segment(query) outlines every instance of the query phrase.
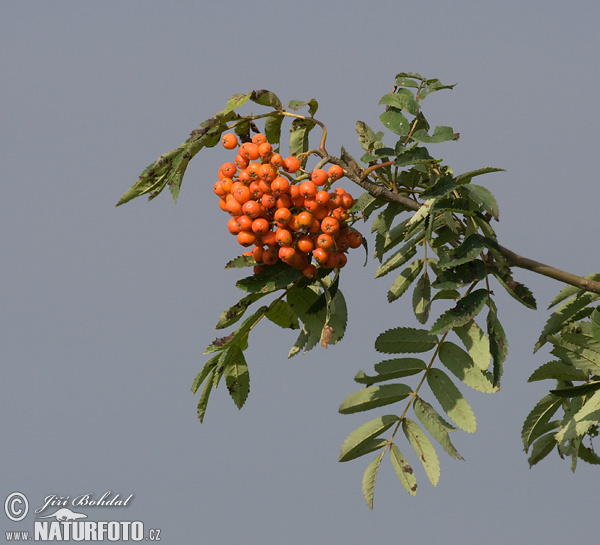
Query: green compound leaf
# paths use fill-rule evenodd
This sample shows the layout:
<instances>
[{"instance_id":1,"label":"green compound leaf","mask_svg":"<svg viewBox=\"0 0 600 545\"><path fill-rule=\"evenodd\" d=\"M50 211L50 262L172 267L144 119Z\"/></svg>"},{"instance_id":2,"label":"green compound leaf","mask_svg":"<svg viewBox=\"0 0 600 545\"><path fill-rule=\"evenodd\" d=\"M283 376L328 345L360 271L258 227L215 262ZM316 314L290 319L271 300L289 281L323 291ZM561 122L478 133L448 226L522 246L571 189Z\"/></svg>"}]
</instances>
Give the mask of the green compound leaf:
<instances>
[{"instance_id":1,"label":"green compound leaf","mask_svg":"<svg viewBox=\"0 0 600 545\"><path fill-rule=\"evenodd\" d=\"M563 400L551 394L548 394L538 402L525 419L522 429L521 436L524 445L525 451L528 451L533 442L539 437L551 430L556 428L559 423L550 421L550 420L562 404Z\"/></svg>"},{"instance_id":2,"label":"green compound leaf","mask_svg":"<svg viewBox=\"0 0 600 545\"><path fill-rule=\"evenodd\" d=\"M528 382L532 382L549 379L561 381L584 381L588 379L588 374L570 364L564 362L560 360L552 360L542 365L532 373L528 379Z\"/></svg>"},{"instance_id":3,"label":"green compound leaf","mask_svg":"<svg viewBox=\"0 0 600 545\"><path fill-rule=\"evenodd\" d=\"M382 332L375 341L375 349L380 352L389 354L406 353L415 353L426 352L436 347L438 341L437 337L426 330L406 327L399 327Z\"/></svg>"},{"instance_id":4,"label":"green compound leaf","mask_svg":"<svg viewBox=\"0 0 600 545\"><path fill-rule=\"evenodd\" d=\"M397 383L377 386L370 386L353 393L346 397L339 407L340 414L350 414L364 411L394 403L408 397L412 392L411 387L406 385Z\"/></svg>"},{"instance_id":5,"label":"green compound leaf","mask_svg":"<svg viewBox=\"0 0 600 545\"><path fill-rule=\"evenodd\" d=\"M388 441L372 441L383 433L398 421L399 417L395 415L385 415L374 419L360 426L349 435L342 446L339 458L340 462L348 461L373 451L369 450L376 445L385 445Z\"/></svg>"},{"instance_id":6,"label":"green compound leaf","mask_svg":"<svg viewBox=\"0 0 600 545\"><path fill-rule=\"evenodd\" d=\"M383 453L378 454L376 458L368 465L363 475L362 486L363 495L368 506L372 511L373 507L374 486L381 462L386 451L381 452Z\"/></svg>"},{"instance_id":7,"label":"green compound leaf","mask_svg":"<svg viewBox=\"0 0 600 545\"><path fill-rule=\"evenodd\" d=\"M477 367L483 371L487 370L492 359L489 341L485 334L476 322L472 321L453 330L460 339Z\"/></svg>"},{"instance_id":8,"label":"green compound leaf","mask_svg":"<svg viewBox=\"0 0 600 545\"><path fill-rule=\"evenodd\" d=\"M531 454L528 459L528 462L531 467L536 464L548 455L557 445L554 431L538 438L533 444Z\"/></svg>"},{"instance_id":9,"label":"green compound leaf","mask_svg":"<svg viewBox=\"0 0 600 545\"><path fill-rule=\"evenodd\" d=\"M433 393L446 413L455 424L461 429L469 433L474 433L476 430L476 419L471 408L458 389L447 375L439 369L433 368L427 375L427 382Z\"/></svg>"},{"instance_id":10,"label":"green compound leaf","mask_svg":"<svg viewBox=\"0 0 600 545\"><path fill-rule=\"evenodd\" d=\"M476 317L482 309L488 297L487 290L483 289L479 289L472 292L461 299L457 302L456 306L442 314L431 328L430 333L436 335L445 333L457 327L463 326L468 323Z\"/></svg>"},{"instance_id":11,"label":"green compound leaf","mask_svg":"<svg viewBox=\"0 0 600 545\"><path fill-rule=\"evenodd\" d=\"M393 302L403 295L418 276L423 268L424 260L420 259L414 261L410 266L403 270L393 283L388 292L387 297L389 302Z\"/></svg>"},{"instance_id":12,"label":"green compound leaf","mask_svg":"<svg viewBox=\"0 0 600 545\"><path fill-rule=\"evenodd\" d=\"M478 391L485 393L493 393L498 391L498 387L492 384L492 377L491 373L483 371L475 365L469 354L461 348L453 343L445 341L441 346L438 354L441 362L458 378L466 385Z\"/></svg>"},{"instance_id":13,"label":"green compound leaf","mask_svg":"<svg viewBox=\"0 0 600 545\"><path fill-rule=\"evenodd\" d=\"M268 311L266 312L265 317L280 327L287 329L296 329L300 328L298 318L294 311L286 301L280 299L271 304Z\"/></svg>"},{"instance_id":14,"label":"green compound leaf","mask_svg":"<svg viewBox=\"0 0 600 545\"><path fill-rule=\"evenodd\" d=\"M428 319L431 305L431 284L426 271L418 280L413 293L413 300L412 298L413 309L416 319L422 324L426 323Z\"/></svg>"},{"instance_id":15,"label":"green compound leaf","mask_svg":"<svg viewBox=\"0 0 600 545\"><path fill-rule=\"evenodd\" d=\"M459 190L461 194L483 208L483 210L487 212L497 221L499 220L499 209L498 204L492 193L485 187L473 184L466 185L462 185Z\"/></svg>"},{"instance_id":16,"label":"green compound leaf","mask_svg":"<svg viewBox=\"0 0 600 545\"><path fill-rule=\"evenodd\" d=\"M447 453L453 458L463 459L450 440L449 433L457 429L442 418L430 404L417 397L413 405L415 414L432 437L437 440Z\"/></svg>"},{"instance_id":17,"label":"green compound leaf","mask_svg":"<svg viewBox=\"0 0 600 545\"><path fill-rule=\"evenodd\" d=\"M228 391L238 409L241 409L248 397L250 386L249 374L248 369L243 352L237 345L233 345L223 353L220 363L223 367L223 371Z\"/></svg>"},{"instance_id":18,"label":"green compound leaf","mask_svg":"<svg viewBox=\"0 0 600 545\"><path fill-rule=\"evenodd\" d=\"M355 381L362 384L371 385L376 383L414 375L426 370L426 364L422 360L415 358L399 358L395 359L385 360L375 365L375 370L378 374L373 377L367 376L363 371L359 371L354 378Z\"/></svg>"},{"instance_id":19,"label":"green compound leaf","mask_svg":"<svg viewBox=\"0 0 600 545\"><path fill-rule=\"evenodd\" d=\"M418 487L412 466L407 462L399 448L393 443L390 448L390 458L392 466L399 480L408 493L415 497Z\"/></svg>"},{"instance_id":20,"label":"green compound leaf","mask_svg":"<svg viewBox=\"0 0 600 545\"><path fill-rule=\"evenodd\" d=\"M402 428L404 433L423 466L432 486L436 487L440 476L440 467L439 460L434 447L429 439L417 423L405 417L402 423Z\"/></svg>"}]
</instances>

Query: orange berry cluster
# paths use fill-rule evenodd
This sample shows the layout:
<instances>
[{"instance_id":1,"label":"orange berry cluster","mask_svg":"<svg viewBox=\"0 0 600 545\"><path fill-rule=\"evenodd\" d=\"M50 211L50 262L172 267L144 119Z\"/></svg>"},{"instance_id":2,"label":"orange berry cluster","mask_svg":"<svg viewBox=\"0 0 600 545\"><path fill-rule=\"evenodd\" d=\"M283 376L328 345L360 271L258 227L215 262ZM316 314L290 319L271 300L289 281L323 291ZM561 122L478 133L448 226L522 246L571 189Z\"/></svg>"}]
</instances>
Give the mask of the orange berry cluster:
<instances>
[{"instance_id":1,"label":"orange berry cluster","mask_svg":"<svg viewBox=\"0 0 600 545\"><path fill-rule=\"evenodd\" d=\"M362 242L361 234L348 226L349 209L354 205L354 198L340 187L330 192L322 189L343 176L343 168L333 164L328 171L316 169L311 173L311 178L298 183L280 174L280 169L289 174L295 174L301 167L300 161L292 156L285 158L274 152L264 135L256 134L251 141L238 145L236 134L228 133L223 136L221 141L224 148L238 152L233 162L224 162L218 173L219 180L213 185L213 191L219 198L220 208L232 215L227 225L230 233L237 236L238 243L245 247L253 246L252 250L244 255L251 255L258 264L253 271L258 272L263 268L281 261L302 271L305 277L316 278L318 270L317 266L330 269L344 267L347 261L346 253L349 248L358 248Z\"/></svg>"}]
</instances>

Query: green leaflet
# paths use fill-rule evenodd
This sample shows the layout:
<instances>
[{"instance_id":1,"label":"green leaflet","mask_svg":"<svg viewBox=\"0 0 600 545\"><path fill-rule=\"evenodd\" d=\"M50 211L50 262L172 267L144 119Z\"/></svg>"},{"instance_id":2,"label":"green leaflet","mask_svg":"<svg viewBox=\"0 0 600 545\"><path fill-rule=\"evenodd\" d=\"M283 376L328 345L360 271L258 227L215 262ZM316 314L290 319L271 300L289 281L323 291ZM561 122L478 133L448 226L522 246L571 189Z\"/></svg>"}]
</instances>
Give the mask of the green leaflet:
<instances>
[{"instance_id":1,"label":"green leaflet","mask_svg":"<svg viewBox=\"0 0 600 545\"><path fill-rule=\"evenodd\" d=\"M307 288L294 287L288 291L287 300L293 310L303 323L303 327L298 339L290 351L288 357L298 354L303 348L305 353L321 341L325 326L332 328L332 335L326 344L334 344L343 338L347 322L347 308L342 292L338 289L328 305L314 313L309 313L310 308L319 300L318 288L312 285Z\"/></svg>"},{"instance_id":2,"label":"green leaflet","mask_svg":"<svg viewBox=\"0 0 600 545\"><path fill-rule=\"evenodd\" d=\"M469 285L474 282L485 279L486 271L485 263L478 259L461 265L454 268L446 269L442 271L438 274L436 279L431 285L436 289L440 290L457 289Z\"/></svg>"},{"instance_id":3,"label":"green leaflet","mask_svg":"<svg viewBox=\"0 0 600 545\"><path fill-rule=\"evenodd\" d=\"M393 443L390 448L390 458L392 466L399 480L408 493L415 497L418 487L416 479L413 469L406 460L398 447Z\"/></svg>"},{"instance_id":4,"label":"green leaflet","mask_svg":"<svg viewBox=\"0 0 600 545\"><path fill-rule=\"evenodd\" d=\"M382 123L387 129L400 136L406 136L410 130L411 125L404 115L402 114L400 109L393 107L389 107L386 111L379 116L379 118Z\"/></svg>"},{"instance_id":5,"label":"green leaflet","mask_svg":"<svg viewBox=\"0 0 600 545\"><path fill-rule=\"evenodd\" d=\"M542 365L532 373L528 379L528 382L532 382L541 380L552 379L560 381L583 381L587 380L588 376L585 372L575 367L560 360L552 360Z\"/></svg>"},{"instance_id":6,"label":"green leaflet","mask_svg":"<svg viewBox=\"0 0 600 545\"><path fill-rule=\"evenodd\" d=\"M290 155L296 156L309 150L309 132L315 127L315 123L311 120L295 119L291 125L290 140Z\"/></svg>"},{"instance_id":7,"label":"green leaflet","mask_svg":"<svg viewBox=\"0 0 600 545\"><path fill-rule=\"evenodd\" d=\"M385 105L392 106L398 109L407 111L410 114L415 116L419 113L420 109L418 102L415 99L414 95L410 90L401 88L394 93L388 93L381 98L379 105Z\"/></svg>"},{"instance_id":8,"label":"green leaflet","mask_svg":"<svg viewBox=\"0 0 600 545\"><path fill-rule=\"evenodd\" d=\"M434 184L422 192L421 196L426 198L433 197L439 197L447 195L457 188L451 176L443 176L437 180Z\"/></svg>"},{"instance_id":9,"label":"green leaflet","mask_svg":"<svg viewBox=\"0 0 600 545\"><path fill-rule=\"evenodd\" d=\"M259 273L240 280L235 285L242 290L252 293L269 293L285 287L302 277L302 272L280 262L264 269Z\"/></svg>"},{"instance_id":10,"label":"green leaflet","mask_svg":"<svg viewBox=\"0 0 600 545\"><path fill-rule=\"evenodd\" d=\"M241 255L231 260L226 264L224 268L226 269L242 268L256 265L258 263L250 256Z\"/></svg>"},{"instance_id":11,"label":"green leaflet","mask_svg":"<svg viewBox=\"0 0 600 545\"><path fill-rule=\"evenodd\" d=\"M382 132L375 133L367 124L361 121L357 121L355 126L359 141L363 149L368 152L372 152L377 149L383 146L382 141L384 133Z\"/></svg>"},{"instance_id":12,"label":"green leaflet","mask_svg":"<svg viewBox=\"0 0 600 545\"><path fill-rule=\"evenodd\" d=\"M480 289L472 292L461 299L457 302L456 306L442 314L435 322L430 331L433 335L443 334L457 327L463 326L471 321L482 309L488 297L486 289Z\"/></svg>"},{"instance_id":13,"label":"green leaflet","mask_svg":"<svg viewBox=\"0 0 600 545\"><path fill-rule=\"evenodd\" d=\"M433 133L429 136L426 130L420 129L414 132L412 136L413 140L423 143L439 143L452 140L458 140L459 135L450 127L444 126L436 126Z\"/></svg>"},{"instance_id":14,"label":"green leaflet","mask_svg":"<svg viewBox=\"0 0 600 545\"><path fill-rule=\"evenodd\" d=\"M557 356L566 363L569 363L582 370L594 374L600 374L600 342L591 337L581 334L564 332L561 334L548 337L554 346L552 353Z\"/></svg>"},{"instance_id":15,"label":"green leaflet","mask_svg":"<svg viewBox=\"0 0 600 545\"><path fill-rule=\"evenodd\" d=\"M461 348L453 343L445 341L441 346L438 355L441 362L458 378L466 385L478 391L485 393L493 393L498 391L498 387L492 384L492 377L491 373L483 371L475 365L469 354Z\"/></svg>"},{"instance_id":16,"label":"green leaflet","mask_svg":"<svg viewBox=\"0 0 600 545\"><path fill-rule=\"evenodd\" d=\"M292 329L299 329L299 321L294 311L286 301L280 299L273 302L264 316L270 320L270 321L283 328Z\"/></svg>"},{"instance_id":17,"label":"green leaflet","mask_svg":"<svg viewBox=\"0 0 600 545\"><path fill-rule=\"evenodd\" d=\"M485 187L473 184L463 184L460 188L460 193L476 204L479 205L497 221L499 220L499 209L498 204L492 193Z\"/></svg>"},{"instance_id":18,"label":"green leaflet","mask_svg":"<svg viewBox=\"0 0 600 545\"><path fill-rule=\"evenodd\" d=\"M432 486L436 486L439 480L440 472L439 460L432 443L416 422L406 418L402 421L402 428L404 433L423 466Z\"/></svg>"},{"instance_id":19,"label":"green leaflet","mask_svg":"<svg viewBox=\"0 0 600 545\"><path fill-rule=\"evenodd\" d=\"M199 399L197 407L197 414L200 421L202 424L206 411L209 397L211 392L214 388L214 380L216 373L216 368L213 368L210 372L206 381L202 392Z\"/></svg>"},{"instance_id":20,"label":"green leaflet","mask_svg":"<svg viewBox=\"0 0 600 545\"><path fill-rule=\"evenodd\" d=\"M493 362L493 384L497 386L503 373L503 364L506 358L508 351L508 343L506 335L502 326L497 316L495 305L491 304L490 309L487 316L486 321L491 353Z\"/></svg>"},{"instance_id":21,"label":"green leaflet","mask_svg":"<svg viewBox=\"0 0 600 545\"><path fill-rule=\"evenodd\" d=\"M245 320L237 330L228 336L216 339L207 348L203 354L208 354L219 351L225 350L232 345L241 343L242 349L247 340L246 338L248 333L254 326L264 315L268 307L262 306L251 316Z\"/></svg>"},{"instance_id":22,"label":"green leaflet","mask_svg":"<svg viewBox=\"0 0 600 545\"><path fill-rule=\"evenodd\" d=\"M411 265L402 271L391 286L387 296L389 302L393 302L404 294L420 273L423 267L424 261L422 258L414 261Z\"/></svg>"},{"instance_id":23,"label":"green leaflet","mask_svg":"<svg viewBox=\"0 0 600 545\"><path fill-rule=\"evenodd\" d=\"M238 321L243 315L251 304L268 294L265 293L251 293L243 298L234 305L223 312L219 318L215 329L221 329L229 327Z\"/></svg>"},{"instance_id":24,"label":"green leaflet","mask_svg":"<svg viewBox=\"0 0 600 545\"><path fill-rule=\"evenodd\" d=\"M385 360L374 365L377 375L373 377L368 376L361 370L354 378L356 382L369 385L385 381L414 375L426 369L426 364L422 360L415 358L400 358L396 359Z\"/></svg>"},{"instance_id":25,"label":"green leaflet","mask_svg":"<svg viewBox=\"0 0 600 545\"><path fill-rule=\"evenodd\" d=\"M383 264L378 267L375 274L375 279L385 275L403 265L414 257L416 253L415 247L419 241L415 239L413 239L396 252ZM383 237L380 237L383 242Z\"/></svg>"},{"instance_id":26,"label":"green leaflet","mask_svg":"<svg viewBox=\"0 0 600 545\"><path fill-rule=\"evenodd\" d=\"M351 433L345 440L340 452L339 461L342 462L348 461L362 455L366 454L371 451L365 449L365 444L368 448L375 444L370 442L383 433L398 421L399 417L395 415L385 415L374 419L362 425ZM384 445L388 442L384 440Z\"/></svg>"},{"instance_id":27,"label":"green leaflet","mask_svg":"<svg viewBox=\"0 0 600 545\"><path fill-rule=\"evenodd\" d=\"M528 459L528 462L531 467L536 464L548 455L557 445L554 432L541 436L533 443L531 453Z\"/></svg>"},{"instance_id":28,"label":"green leaflet","mask_svg":"<svg viewBox=\"0 0 600 545\"><path fill-rule=\"evenodd\" d=\"M368 506L372 511L373 505L374 488L377 475L385 451L383 451L368 465L363 475L362 486L363 495Z\"/></svg>"},{"instance_id":29,"label":"green leaflet","mask_svg":"<svg viewBox=\"0 0 600 545\"><path fill-rule=\"evenodd\" d=\"M414 213L407 224L407 226L415 225L420 221L426 218L429 214L432 206L436 200L436 198L430 198L423 203L419 209Z\"/></svg>"},{"instance_id":30,"label":"green leaflet","mask_svg":"<svg viewBox=\"0 0 600 545\"><path fill-rule=\"evenodd\" d=\"M305 106L309 106L309 114L312 118L318 109L318 103L316 99L313 98L308 101L290 100L288 107L292 110L296 111L301 108Z\"/></svg>"},{"instance_id":31,"label":"green leaflet","mask_svg":"<svg viewBox=\"0 0 600 545\"><path fill-rule=\"evenodd\" d=\"M471 321L463 326L453 329L454 333L459 337L477 367L483 371L487 370L491 361L490 345L488 339L483 331L475 321Z\"/></svg>"},{"instance_id":32,"label":"green leaflet","mask_svg":"<svg viewBox=\"0 0 600 545\"><path fill-rule=\"evenodd\" d=\"M441 369L432 368L427 375L427 382L433 393L446 413L455 424L461 429L469 433L474 433L476 430L476 420L471 408L458 389L447 375Z\"/></svg>"},{"instance_id":33,"label":"green leaflet","mask_svg":"<svg viewBox=\"0 0 600 545\"><path fill-rule=\"evenodd\" d=\"M364 411L394 403L408 397L412 392L412 387L398 383L375 386L370 386L353 393L346 397L339 407L340 414L350 414Z\"/></svg>"},{"instance_id":34,"label":"green leaflet","mask_svg":"<svg viewBox=\"0 0 600 545\"><path fill-rule=\"evenodd\" d=\"M455 177L455 183L459 185L470 183L471 179L476 176L494 172L503 172L506 170L499 168L487 167L482 168L467 172L459 175Z\"/></svg>"},{"instance_id":35,"label":"green leaflet","mask_svg":"<svg viewBox=\"0 0 600 545\"><path fill-rule=\"evenodd\" d=\"M209 375L215 368L217 364L221 354L217 354L208 360L205 364L202 370L195 378L192 385L191 389L193 394L195 395L200 386Z\"/></svg>"},{"instance_id":36,"label":"green leaflet","mask_svg":"<svg viewBox=\"0 0 600 545\"><path fill-rule=\"evenodd\" d=\"M436 346L438 341L437 337L426 330L406 327L400 327L388 330L380 334L375 341L375 349L380 352L392 354L401 353L415 353L426 352L432 349Z\"/></svg>"},{"instance_id":37,"label":"green leaflet","mask_svg":"<svg viewBox=\"0 0 600 545\"><path fill-rule=\"evenodd\" d=\"M588 306L592 302L600 298L599 294L586 292L582 295L564 302L556 311L552 313L545 325L539 338L534 348L534 353L547 342L548 336L559 331L581 310ZM594 311L590 308L590 313Z\"/></svg>"},{"instance_id":38,"label":"green leaflet","mask_svg":"<svg viewBox=\"0 0 600 545\"><path fill-rule=\"evenodd\" d=\"M430 404L418 397L414 401L413 407L415 414L432 437L437 440L447 453L453 458L457 458L463 460L463 458L458 452L450 440L449 433L456 430L456 428L444 420Z\"/></svg>"},{"instance_id":39,"label":"green leaflet","mask_svg":"<svg viewBox=\"0 0 600 545\"><path fill-rule=\"evenodd\" d=\"M547 308L551 308L557 304L575 295L579 296L586 292L584 290L570 285L569 285L560 290L560 291ZM584 278L593 280L600 281L600 273L597 273L585 276Z\"/></svg>"},{"instance_id":40,"label":"green leaflet","mask_svg":"<svg viewBox=\"0 0 600 545\"><path fill-rule=\"evenodd\" d=\"M256 103L264 106L273 108L277 110L283 111L284 109L283 105L280 99L272 92L265 89L260 90L256 90L251 92L250 100Z\"/></svg>"},{"instance_id":41,"label":"green leaflet","mask_svg":"<svg viewBox=\"0 0 600 545\"><path fill-rule=\"evenodd\" d=\"M516 300L525 306L536 311L537 306L536 301L531 291L527 287L520 283L515 281L507 271L496 268L492 268L492 273L508 293Z\"/></svg>"},{"instance_id":42,"label":"green leaflet","mask_svg":"<svg viewBox=\"0 0 600 545\"><path fill-rule=\"evenodd\" d=\"M422 324L426 323L428 319L431 305L431 284L426 270L423 275L418 280L413 292L412 305L413 303L413 311L417 320Z\"/></svg>"},{"instance_id":43,"label":"green leaflet","mask_svg":"<svg viewBox=\"0 0 600 545\"><path fill-rule=\"evenodd\" d=\"M550 392L555 395L561 397L573 397L587 395L596 391L600 389L600 381L594 381L592 382L586 383L575 386L571 386L552 390Z\"/></svg>"},{"instance_id":44,"label":"green leaflet","mask_svg":"<svg viewBox=\"0 0 600 545\"><path fill-rule=\"evenodd\" d=\"M595 340L600 341L600 308L596 307L592 313L590 317L591 322L592 326L592 333Z\"/></svg>"},{"instance_id":45,"label":"green leaflet","mask_svg":"<svg viewBox=\"0 0 600 545\"><path fill-rule=\"evenodd\" d=\"M532 443L539 437L550 430L556 428L556 423L551 423L550 420L561 405L563 400L551 394L548 394L538 402L525 419L522 429L521 436L525 450L528 451Z\"/></svg>"},{"instance_id":46,"label":"green leaflet","mask_svg":"<svg viewBox=\"0 0 600 545\"><path fill-rule=\"evenodd\" d=\"M443 269L448 268L453 268L463 264L474 260L484 252L486 247L482 238L476 234L472 234L466 238L459 246L444 254L440 260L438 266Z\"/></svg>"},{"instance_id":47,"label":"green leaflet","mask_svg":"<svg viewBox=\"0 0 600 545\"><path fill-rule=\"evenodd\" d=\"M265 135L268 142L272 144L274 148L280 143L281 135L281 128L283 121L284 117L280 115L274 115L268 116L265 120Z\"/></svg>"},{"instance_id":48,"label":"green leaflet","mask_svg":"<svg viewBox=\"0 0 600 545\"><path fill-rule=\"evenodd\" d=\"M233 345L223 353L221 360L227 388L236 406L241 409L248 397L250 386L248 369L243 352L237 345Z\"/></svg>"}]
</instances>

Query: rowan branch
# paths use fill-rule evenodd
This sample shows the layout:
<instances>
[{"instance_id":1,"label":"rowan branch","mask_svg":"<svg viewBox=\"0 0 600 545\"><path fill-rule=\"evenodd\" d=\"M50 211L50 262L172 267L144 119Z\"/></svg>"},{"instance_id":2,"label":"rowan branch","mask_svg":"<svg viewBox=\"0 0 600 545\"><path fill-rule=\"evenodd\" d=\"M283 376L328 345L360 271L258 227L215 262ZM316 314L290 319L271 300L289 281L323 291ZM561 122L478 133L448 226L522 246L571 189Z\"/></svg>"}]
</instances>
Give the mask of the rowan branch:
<instances>
[{"instance_id":1,"label":"rowan branch","mask_svg":"<svg viewBox=\"0 0 600 545\"><path fill-rule=\"evenodd\" d=\"M536 273L559 281L587 291L600 294L600 282L579 276L519 255L507 248L500 246L501 251L510 266L526 269ZM347 177L367 191L371 196L382 198L387 201L398 203L413 211L417 211L421 205L420 203L398 194L370 181L362 179L364 177L354 173L349 168L346 173Z\"/></svg>"}]
</instances>

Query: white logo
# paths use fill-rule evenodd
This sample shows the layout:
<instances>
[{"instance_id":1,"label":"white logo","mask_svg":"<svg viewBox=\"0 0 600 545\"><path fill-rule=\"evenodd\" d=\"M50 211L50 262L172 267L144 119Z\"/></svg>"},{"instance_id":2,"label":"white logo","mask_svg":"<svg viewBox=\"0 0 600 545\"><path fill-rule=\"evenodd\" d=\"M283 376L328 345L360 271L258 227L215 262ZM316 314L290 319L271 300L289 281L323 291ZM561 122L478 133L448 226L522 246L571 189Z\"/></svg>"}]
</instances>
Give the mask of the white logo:
<instances>
[{"instance_id":1,"label":"white logo","mask_svg":"<svg viewBox=\"0 0 600 545\"><path fill-rule=\"evenodd\" d=\"M54 517L58 521L74 521L83 518L87 518L87 515L80 513L76 513L67 508L60 508L55 513L45 516L38 516L37 518L43 519L46 518L50 518Z\"/></svg>"}]
</instances>

